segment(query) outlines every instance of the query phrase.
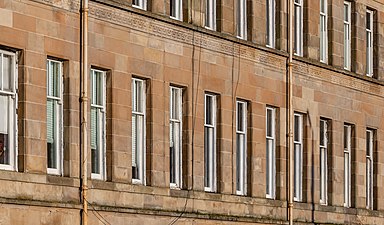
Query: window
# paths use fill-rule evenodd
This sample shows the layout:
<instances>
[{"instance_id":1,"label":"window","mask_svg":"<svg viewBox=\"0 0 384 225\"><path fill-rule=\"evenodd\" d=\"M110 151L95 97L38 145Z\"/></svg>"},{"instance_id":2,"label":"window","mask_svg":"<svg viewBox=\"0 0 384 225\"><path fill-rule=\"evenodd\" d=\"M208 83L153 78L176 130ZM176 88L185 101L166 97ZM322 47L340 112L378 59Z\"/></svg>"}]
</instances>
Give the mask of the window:
<instances>
[{"instance_id":1,"label":"window","mask_svg":"<svg viewBox=\"0 0 384 225\"><path fill-rule=\"evenodd\" d=\"M328 133L328 125L329 121L322 119L320 121L320 203L324 205L328 204L327 203L327 198L328 172L328 142L329 138Z\"/></svg>"},{"instance_id":2,"label":"window","mask_svg":"<svg viewBox=\"0 0 384 225\"><path fill-rule=\"evenodd\" d=\"M181 21L183 17L182 8L182 0L170 0L170 14L171 18Z\"/></svg>"},{"instance_id":3,"label":"window","mask_svg":"<svg viewBox=\"0 0 384 225\"><path fill-rule=\"evenodd\" d=\"M366 13L366 58L366 75L372 77L373 75L373 11L371 10L367 10Z\"/></svg>"},{"instance_id":4,"label":"window","mask_svg":"<svg viewBox=\"0 0 384 225\"><path fill-rule=\"evenodd\" d=\"M327 29L327 21L328 17L327 12L327 0L320 0L320 61L324 63L327 63L328 46Z\"/></svg>"},{"instance_id":5,"label":"window","mask_svg":"<svg viewBox=\"0 0 384 225\"><path fill-rule=\"evenodd\" d=\"M373 159L374 139L374 130L368 129L366 131L366 205L367 209L373 209L373 172L374 174L373 167Z\"/></svg>"},{"instance_id":6,"label":"window","mask_svg":"<svg viewBox=\"0 0 384 225\"><path fill-rule=\"evenodd\" d=\"M133 0L132 2L132 6L136 8L143 9L141 10L146 10L147 8L147 4L146 0Z\"/></svg>"},{"instance_id":7,"label":"window","mask_svg":"<svg viewBox=\"0 0 384 225\"><path fill-rule=\"evenodd\" d=\"M216 192L216 96L211 94L205 94L205 112L204 135L204 159L205 191L212 192Z\"/></svg>"},{"instance_id":8,"label":"window","mask_svg":"<svg viewBox=\"0 0 384 225\"><path fill-rule=\"evenodd\" d=\"M63 94L62 81L63 71L62 66L62 62L49 59L47 61L47 172L51 174L61 175L62 171L62 154L63 144L62 140L63 130L63 107L62 103L63 99L62 92Z\"/></svg>"},{"instance_id":9,"label":"window","mask_svg":"<svg viewBox=\"0 0 384 225\"><path fill-rule=\"evenodd\" d=\"M276 130L275 117L276 119L276 110L275 108L267 107L266 110L266 168L266 186L267 184L266 191L266 197L269 198L274 199L275 197L275 192L276 188L275 184L276 176L276 154L275 150L276 146L276 140L275 136Z\"/></svg>"},{"instance_id":10,"label":"window","mask_svg":"<svg viewBox=\"0 0 384 225\"><path fill-rule=\"evenodd\" d=\"M302 201L302 184L303 176L302 178L303 170L303 115L296 113L294 115L294 200L297 201Z\"/></svg>"},{"instance_id":11,"label":"window","mask_svg":"<svg viewBox=\"0 0 384 225\"><path fill-rule=\"evenodd\" d=\"M295 55L302 56L303 54L303 0L294 0L294 30L295 28L294 37L294 51Z\"/></svg>"},{"instance_id":12,"label":"window","mask_svg":"<svg viewBox=\"0 0 384 225\"><path fill-rule=\"evenodd\" d=\"M208 29L212 30L216 30L216 0L206 0L205 3L205 27Z\"/></svg>"},{"instance_id":13,"label":"window","mask_svg":"<svg viewBox=\"0 0 384 225\"><path fill-rule=\"evenodd\" d=\"M241 195L246 195L247 185L247 103L243 101L236 101L236 194Z\"/></svg>"},{"instance_id":14,"label":"window","mask_svg":"<svg viewBox=\"0 0 384 225\"><path fill-rule=\"evenodd\" d=\"M0 169L9 170L16 170L16 158L17 124L17 116L16 112L17 102L17 77L15 53L6 51L0 50L0 113L1 117L0 122Z\"/></svg>"},{"instance_id":15,"label":"window","mask_svg":"<svg viewBox=\"0 0 384 225\"><path fill-rule=\"evenodd\" d=\"M352 136L352 125L346 124L344 124L344 206L347 207L351 207L351 156Z\"/></svg>"},{"instance_id":16,"label":"window","mask_svg":"<svg viewBox=\"0 0 384 225\"><path fill-rule=\"evenodd\" d=\"M105 116L106 108L105 110L106 100L106 90L105 81L106 79L104 71L93 69L91 69L91 121L90 125L91 129L91 177L94 179L105 179L105 166L106 162L105 157L106 157L105 152Z\"/></svg>"},{"instance_id":17,"label":"window","mask_svg":"<svg viewBox=\"0 0 384 225\"><path fill-rule=\"evenodd\" d=\"M267 47L275 48L275 7L275 0L266 0L266 4L267 22L266 26L267 28Z\"/></svg>"},{"instance_id":18,"label":"window","mask_svg":"<svg viewBox=\"0 0 384 225\"><path fill-rule=\"evenodd\" d=\"M351 66L351 3L347 1L344 1L344 69L349 70L350 70Z\"/></svg>"},{"instance_id":19,"label":"window","mask_svg":"<svg viewBox=\"0 0 384 225\"><path fill-rule=\"evenodd\" d=\"M146 116L145 109L146 111L145 85L145 81L140 79L133 78L132 81L132 136L132 177L133 183L140 184L145 184L145 130Z\"/></svg>"},{"instance_id":20,"label":"window","mask_svg":"<svg viewBox=\"0 0 384 225\"><path fill-rule=\"evenodd\" d=\"M170 87L170 186L174 188L181 188L182 180L182 89L175 87Z\"/></svg>"},{"instance_id":21,"label":"window","mask_svg":"<svg viewBox=\"0 0 384 225\"><path fill-rule=\"evenodd\" d=\"M247 9L246 0L238 0L236 1L238 5L237 6L237 37L242 39L246 39L247 37L247 18L246 20L247 13Z\"/></svg>"}]
</instances>

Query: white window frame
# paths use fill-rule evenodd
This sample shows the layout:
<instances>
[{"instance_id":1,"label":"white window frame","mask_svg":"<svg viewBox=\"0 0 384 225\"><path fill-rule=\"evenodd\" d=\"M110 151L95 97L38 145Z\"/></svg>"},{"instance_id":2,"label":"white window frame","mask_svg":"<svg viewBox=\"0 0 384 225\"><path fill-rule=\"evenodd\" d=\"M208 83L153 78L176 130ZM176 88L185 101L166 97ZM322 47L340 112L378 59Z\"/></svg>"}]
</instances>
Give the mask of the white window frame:
<instances>
[{"instance_id":1,"label":"white window frame","mask_svg":"<svg viewBox=\"0 0 384 225\"><path fill-rule=\"evenodd\" d=\"M247 195L247 101L237 100L236 103L236 195ZM243 112L239 112L240 107L242 107Z\"/></svg>"},{"instance_id":2,"label":"white window frame","mask_svg":"<svg viewBox=\"0 0 384 225\"><path fill-rule=\"evenodd\" d=\"M183 168L182 161L182 125L183 127L182 120L182 93L183 89L178 87L171 86L170 89L170 149L170 188L181 189L182 187L182 166ZM174 177L174 182L172 182L172 173ZM171 149L173 146L173 155ZM174 168L174 171L171 170Z\"/></svg>"},{"instance_id":3,"label":"white window frame","mask_svg":"<svg viewBox=\"0 0 384 225\"><path fill-rule=\"evenodd\" d=\"M327 23L328 21L328 17L327 0L320 0L320 62L324 63L328 63L328 33L327 29L328 29ZM323 8L321 7L322 5L323 7Z\"/></svg>"},{"instance_id":4,"label":"white window frame","mask_svg":"<svg viewBox=\"0 0 384 225\"><path fill-rule=\"evenodd\" d=\"M276 4L275 0L266 0L266 9L267 15L266 19L267 35L267 42L266 46L271 48L275 48L276 28L275 26L276 16Z\"/></svg>"},{"instance_id":5,"label":"white window frame","mask_svg":"<svg viewBox=\"0 0 384 225\"><path fill-rule=\"evenodd\" d=\"M303 0L294 0L294 25L295 29L294 38L294 54L298 56L303 56Z\"/></svg>"},{"instance_id":6,"label":"white window frame","mask_svg":"<svg viewBox=\"0 0 384 225\"><path fill-rule=\"evenodd\" d=\"M102 70L95 69L91 69L91 111L96 110L97 117L96 126L96 142L99 162L98 161L99 169L98 167L99 173L93 173L91 168L91 178L94 179L105 180L106 176L106 129L105 131L106 125L106 115L105 117L106 111L106 72ZM101 80L102 84L100 86L94 87L97 85L97 81L95 79L96 76L102 76ZM96 95L102 98L100 103L96 102ZM91 132L92 136L92 126L90 126ZM92 112L91 114L91 122L92 120ZM97 88L95 93L94 90L95 88ZM98 89L102 88L102 90ZM91 162L92 165L92 159Z\"/></svg>"},{"instance_id":7,"label":"white window frame","mask_svg":"<svg viewBox=\"0 0 384 225\"><path fill-rule=\"evenodd\" d=\"M373 35L373 19L374 11L369 9L367 9L366 14L366 43L366 75L370 77L374 76L373 75L373 44L374 40ZM369 19L369 25L368 22L368 17Z\"/></svg>"},{"instance_id":8,"label":"white window frame","mask_svg":"<svg viewBox=\"0 0 384 225\"><path fill-rule=\"evenodd\" d=\"M216 123L217 117L217 96L213 94L206 93L204 100L204 157L204 184L206 192L216 192L217 184L217 159L216 161L217 153L216 137L217 127ZM213 137L213 141L206 136L208 135L207 130L211 130ZM210 97L212 100L212 104L210 109L208 110L208 107L207 102ZM208 148L208 145L212 147L210 151ZM208 111L212 114L208 115ZM207 167L207 162L209 163ZM206 180L209 179L209 181Z\"/></svg>"},{"instance_id":9,"label":"white window frame","mask_svg":"<svg viewBox=\"0 0 384 225\"><path fill-rule=\"evenodd\" d=\"M56 163L55 168L49 168L47 162L47 174L62 175L63 161L62 162L63 156L63 62L51 59L47 59L47 105L49 100L54 103L54 116L53 120L54 128L53 132L54 138L53 142L54 148L56 155L55 159ZM58 96L50 95L50 90L54 87L50 87L52 76L51 65L56 64L59 66L59 73L57 78L57 82ZM49 160L49 156L47 151L47 161ZM47 143L49 141L47 137Z\"/></svg>"},{"instance_id":10,"label":"white window frame","mask_svg":"<svg viewBox=\"0 0 384 225\"><path fill-rule=\"evenodd\" d=\"M147 10L147 0L133 0L132 3L132 7L137 8L143 10Z\"/></svg>"},{"instance_id":11,"label":"white window frame","mask_svg":"<svg viewBox=\"0 0 384 225\"><path fill-rule=\"evenodd\" d=\"M347 208L351 207L351 159L352 139L352 125L348 124L344 124L344 207L348 207Z\"/></svg>"},{"instance_id":12,"label":"white window frame","mask_svg":"<svg viewBox=\"0 0 384 225\"><path fill-rule=\"evenodd\" d=\"M245 40L247 39L247 0L238 0L236 1L237 5L237 16L236 20L237 34L237 38L239 38Z\"/></svg>"},{"instance_id":13,"label":"white window frame","mask_svg":"<svg viewBox=\"0 0 384 225\"><path fill-rule=\"evenodd\" d=\"M17 92L18 79L17 68L17 53L1 50L0 51L0 61L1 65L0 76L0 96L6 96L7 100L9 104L7 110L8 117L6 124L8 132L8 142L7 144L9 148L9 164L0 164L0 170L8 170L13 171L17 170L17 136L17 101L18 97ZM11 86L9 90L5 90L3 85L4 79L3 72L4 66L3 67L4 59L3 61L4 55L12 57L12 62L10 74L10 79L14 79L10 81Z\"/></svg>"},{"instance_id":14,"label":"white window frame","mask_svg":"<svg viewBox=\"0 0 384 225\"><path fill-rule=\"evenodd\" d=\"M205 28L211 30L215 31L216 29L216 0L205 0Z\"/></svg>"},{"instance_id":15,"label":"white window frame","mask_svg":"<svg viewBox=\"0 0 384 225\"><path fill-rule=\"evenodd\" d=\"M320 204L325 205L329 204L328 203L328 152L329 139L328 130L328 125L329 121L325 119L320 119L320 172Z\"/></svg>"},{"instance_id":16,"label":"white window frame","mask_svg":"<svg viewBox=\"0 0 384 225\"><path fill-rule=\"evenodd\" d=\"M266 190L266 198L273 199L275 199L276 193L276 108L270 107L266 107L266 185L267 183Z\"/></svg>"},{"instance_id":17,"label":"white window frame","mask_svg":"<svg viewBox=\"0 0 384 225\"><path fill-rule=\"evenodd\" d=\"M132 170L135 163L138 171L137 178L134 178L132 173L132 184L139 184L146 185L146 81L142 79L132 78L132 84L131 88L132 98L132 124L135 116L142 118L142 126L137 125L138 130L134 130L134 128L132 125ZM136 100L139 96L140 103L142 107L141 109L135 109ZM134 148L135 142L133 141L134 137L139 137L139 143ZM141 84L141 92L137 92L137 85Z\"/></svg>"},{"instance_id":18,"label":"white window frame","mask_svg":"<svg viewBox=\"0 0 384 225\"><path fill-rule=\"evenodd\" d=\"M373 160L374 146L374 139L375 131L371 129L367 129L366 132L366 208L369 209L373 209L373 191L374 167L373 169L374 164Z\"/></svg>"},{"instance_id":19,"label":"white window frame","mask_svg":"<svg viewBox=\"0 0 384 225\"><path fill-rule=\"evenodd\" d=\"M183 10L182 6L183 2L182 0L170 0L170 18L181 21L183 20Z\"/></svg>"},{"instance_id":20,"label":"white window frame","mask_svg":"<svg viewBox=\"0 0 384 225\"><path fill-rule=\"evenodd\" d=\"M294 197L294 201L300 202L302 201L303 183L303 115L298 113L294 113L294 122L298 119L298 127L296 127L296 123L294 123ZM297 138L296 136L297 133Z\"/></svg>"},{"instance_id":21,"label":"white window frame","mask_svg":"<svg viewBox=\"0 0 384 225\"><path fill-rule=\"evenodd\" d=\"M344 29L344 38L343 36L344 42L344 69L346 70L350 70L351 68L351 2L347 1L344 1L343 11ZM347 10L347 12L344 11ZM344 17L347 16L347 18Z\"/></svg>"}]
</instances>

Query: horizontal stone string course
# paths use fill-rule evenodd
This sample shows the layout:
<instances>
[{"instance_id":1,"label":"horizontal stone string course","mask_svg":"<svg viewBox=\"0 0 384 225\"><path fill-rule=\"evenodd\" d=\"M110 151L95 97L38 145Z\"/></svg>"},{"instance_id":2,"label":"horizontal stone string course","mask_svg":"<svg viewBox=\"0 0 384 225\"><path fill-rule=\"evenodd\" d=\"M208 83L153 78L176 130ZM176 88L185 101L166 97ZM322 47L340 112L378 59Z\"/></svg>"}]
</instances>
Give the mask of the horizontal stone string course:
<instances>
[{"instance_id":1,"label":"horizontal stone string course","mask_svg":"<svg viewBox=\"0 0 384 225\"><path fill-rule=\"evenodd\" d=\"M376 84L371 84L370 82L358 79L350 76L342 75L338 73L329 70L323 69L313 66L304 64L304 63L295 62L293 68L294 73L304 76L309 76L313 78L325 81L334 84L366 93L380 97L384 96L384 87Z\"/></svg>"}]
</instances>

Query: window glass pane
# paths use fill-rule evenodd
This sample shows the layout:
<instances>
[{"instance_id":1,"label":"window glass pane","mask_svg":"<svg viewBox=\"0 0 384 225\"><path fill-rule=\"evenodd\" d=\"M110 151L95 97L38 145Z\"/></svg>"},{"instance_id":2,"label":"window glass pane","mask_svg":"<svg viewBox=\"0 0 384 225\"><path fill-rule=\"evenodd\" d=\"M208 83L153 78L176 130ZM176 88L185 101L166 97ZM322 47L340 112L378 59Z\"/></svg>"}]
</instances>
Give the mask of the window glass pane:
<instances>
[{"instance_id":1,"label":"window glass pane","mask_svg":"<svg viewBox=\"0 0 384 225\"><path fill-rule=\"evenodd\" d=\"M370 30L371 28L371 14L372 13L368 12L366 14L366 29Z\"/></svg>"},{"instance_id":2,"label":"window glass pane","mask_svg":"<svg viewBox=\"0 0 384 225\"><path fill-rule=\"evenodd\" d=\"M2 62L3 58L2 60L3 56L3 55L4 54L0 53L0 90L4 89L3 88L3 82L2 84L3 81L3 77L2 79L3 75Z\"/></svg>"},{"instance_id":3,"label":"window glass pane","mask_svg":"<svg viewBox=\"0 0 384 225\"><path fill-rule=\"evenodd\" d=\"M273 110L271 109L267 109L267 135L268 137L272 137L274 136L273 133L273 128L272 128L274 120L273 122Z\"/></svg>"},{"instance_id":4,"label":"window glass pane","mask_svg":"<svg viewBox=\"0 0 384 225\"><path fill-rule=\"evenodd\" d=\"M57 125L55 121L56 116L55 107L55 101L47 99L47 104L47 167L50 168L57 168L56 158L57 156L56 149L56 145L55 130L56 125Z\"/></svg>"},{"instance_id":5,"label":"window glass pane","mask_svg":"<svg viewBox=\"0 0 384 225\"><path fill-rule=\"evenodd\" d=\"M366 155L369 156L370 156L370 145L371 133L370 131L366 131Z\"/></svg>"},{"instance_id":6,"label":"window glass pane","mask_svg":"<svg viewBox=\"0 0 384 225\"><path fill-rule=\"evenodd\" d=\"M138 131L137 127L137 123L136 119L137 117L136 115L132 115L132 167L136 167L136 161L137 143L137 131Z\"/></svg>"},{"instance_id":7,"label":"window glass pane","mask_svg":"<svg viewBox=\"0 0 384 225\"><path fill-rule=\"evenodd\" d=\"M206 108L205 117L206 121L204 122L208 125L213 125L213 120L212 115L213 117L212 113L213 114L212 110L213 106L213 97L211 96L206 96L206 103L205 110Z\"/></svg>"},{"instance_id":8,"label":"window glass pane","mask_svg":"<svg viewBox=\"0 0 384 225\"><path fill-rule=\"evenodd\" d=\"M246 166L245 155L245 135L243 134L237 134L236 137L236 177L237 183L236 181L237 191L241 191L241 194L245 194L245 188L244 190L245 184L245 170Z\"/></svg>"},{"instance_id":9,"label":"window glass pane","mask_svg":"<svg viewBox=\"0 0 384 225\"><path fill-rule=\"evenodd\" d=\"M178 0L171 0L170 3L171 15L172 17L176 17L176 4L174 3Z\"/></svg>"},{"instance_id":10,"label":"window glass pane","mask_svg":"<svg viewBox=\"0 0 384 225\"><path fill-rule=\"evenodd\" d=\"M47 96L53 96L53 86L52 69L52 62L48 60L47 63Z\"/></svg>"},{"instance_id":11,"label":"window glass pane","mask_svg":"<svg viewBox=\"0 0 384 225\"><path fill-rule=\"evenodd\" d=\"M175 130L174 125L176 125L172 122L171 121L170 128L170 182L172 183L176 183L175 173L176 167L176 159L175 155L176 147L174 141L174 128Z\"/></svg>"},{"instance_id":12,"label":"window glass pane","mask_svg":"<svg viewBox=\"0 0 384 225\"><path fill-rule=\"evenodd\" d=\"M214 128L208 127L206 127L205 138L205 169L205 183L206 187L213 188L214 174L214 166L215 166L214 162L214 158L215 152L214 154L215 149L214 138Z\"/></svg>"},{"instance_id":13,"label":"window glass pane","mask_svg":"<svg viewBox=\"0 0 384 225\"><path fill-rule=\"evenodd\" d=\"M241 190L241 183L240 185L241 179L240 180L241 175L241 155L240 157L241 146L242 144L240 138L241 140L241 135L237 134L236 137L237 141L236 139L236 190L239 191Z\"/></svg>"},{"instance_id":14,"label":"window glass pane","mask_svg":"<svg viewBox=\"0 0 384 225\"><path fill-rule=\"evenodd\" d=\"M53 96L56 97L60 97L60 93L59 82L61 74L61 64L57 62L53 62L53 72L52 70L53 76L53 83L52 81L53 89Z\"/></svg>"},{"instance_id":15,"label":"window glass pane","mask_svg":"<svg viewBox=\"0 0 384 225\"><path fill-rule=\"evenodd\" d=\"M266 164L267 162L266 168L267 166L267 183L266 181L267 189L267 194L272 195L272 188L274 176L273 171L274 160L273 153L273 140L269 139L267 139L266 144L267 154Z\"/></svg>"},{"instance_id":16,"label":"window glass pane","mask_svg":"<svg viewBox=\"0 0 384 225\"><path fill-rule=\"evenodd\" d=\"M0 95L0 114L2 117L2 119L0 119L0 164L10 164L10 159L9 161L10 156L9 141L9 132L10 134L9 128L9 124L11 117L8 112L9 112L9 108L10 106L8 101L9 97Z\"/></svg>"},{"instance_id":17,"label":"window glass pane","mask_svg":"<svg viewBox=\"0 0 384 225\"><path fill-rule=\"evenodd\" d=\"M95 70L92 70L92 104L100 106L104 106L104 97L103 99L104 91L103 93L104 87L104 72L99 71Z\"/></svg>"},{"instance_id":18,"label":"window glass pane","mask_svg":"<svg viewBox=\"0 0 384 225\"><path fill-rule=\"evenodd\" d=\"M133 171L132 178L135 179L142 179L143 173L143 169L142 165L144 157L143 153L144 149L144 116L140 115L133 115L132 118L132 173Z\"/></svg>"},{"instance_id":19,"label":"window glass pane","mask_svg":"<svg viewBox=\"0 0 384 225\"><path fill-rule=\"evenodd\" d=\"M238 6L237 4L238 9L236 14L237 30L237 36L241 37L241 1L243 0L237 0Z\"/></svg>"},{"instance_id":20,"label":"window glass pane","mask_svg":"<svg viewBox=\"0 0 384 225\"><path fill-rule=\"evenodd\" d=\"M301 175L302 177L301 170L301 145L299 144L295 144L294 147L294 178L295 182L294 189L294 197L298 199L299 200L301 200Z\"/></svg>"},{"instance_id":21,"label":"window glass pane","mask_svg":"<svg viewBox=\"0 0 384 225\"><path fill-rule=\"evenodd\" d=\"M206 0L206 7L205 18L205 22L207 27L212 28L211 19L213 13L212 10L211 1L213 0Z\"/></svg>"},{"instance_id":22,"label":"window glass pane","mask_svg":"<svg viewBox=\"0 0 384 225\"><path fill-rule=\"evenodd\" d=\"M296 5L295 6L294 16L295 18L294 28L295 30L294 34L295 48L295 53L299 53L299 42L300 34L299 36L300 30L299 32L300 28L300 7Z\"/></svg>"},{"instance_id":23,"label":"window glass pane","mask_svg":"<svg viewBox=\"0 0 384 225\"><path fill-rule=\"evenodd\" d=\"M266 12L267 16L266 14L267 21L267 27L269 23L268 22L270 20L271 16L271 14L270 16L271 12L270 8L272 7L270 3L271 0L266 0ZM269 31L268 27L267 30L267 31ZM269 32L267 34L268 36Z\"/></svg>"},{"instance_id":24,"label":"window glass pane","mask_svg":"<svg viewBox=\"0 0 384 225\"><path fill-rule=\"evenodd\" d=\"M300 120L300 116L296 115L294 117L294 141L301 142L300 137L301 127Z\"/></svg>"},{"instance_id":25,"label":"window glass pane","mask_svg":"<svg viewBox=\"0 0 384 225\"><path fill-rule=\"evenodd\" d=\"M325 128L325 121L320 121L320 144L321 146L325 146L325 131L326 133Z\"/></svg>"},{"instance_id":26,"label":"window glass pane","mask_svg":"<svg viewBox=\"0 0 384 225\"><path fill-rule=\"evenodd\" d=\"M100 162L99 153L98 149L92 148L91 149L91 160L92 170L91 172L95 174L100 174L100 164L99 164Z\"/></svg>"},{"instance_id":27,"label":"window glass pane","mask_svg":"<svg viewBox=\"0 0 384 225\"><path fill-rule=\"evenodd\" d=\"M344 21L348 22L349 20L349 14L348 16L349 12L349 5L348 4L344 4Z\"/></svg>"},{"instance_id":28,"label":"window glass pane","mask_svg":"<svg viewBox=\"0 0 384 225\"><path fill-rule=\"evenodd\" d=\"M10 150L8 147L8 134L0 133L0 164L9 164Z\"/></svg>"},{"instance_id":29,"label":"window glass pane","mask_svg":"<svg viewBox=\"0 0 384 225\"><path fill-rule=\"evenodd\" d=\"M136 79L134 83L135 85L135 94L133 95L136 99L133 100L135 108L134 107L134 111L144 113L143 104L143 95L143 82L137 80Z\"/></svg>"},{"instance_id":30,"label":"window glass pane","mask_svg":"<svg viewBox=\"0 0 384 225\"><path fill-rule=\"evenodd\" d=\"M47 141L51 143L55 142L54 141L55 119L54 119L56 115L55 114L55 109L54 111L55 103L53 100L47 100Z\"/></svg>"},{"instance_id":31,"label":"window glass pane","mask_svg":"<svg viewBox=\"0 0 384 225\"><path fill-rule=\"evenodd\" d=\"M93 88L94 92L94 98L95 96L94 103L96 105L100 105L100 91L101 93L100 84L100 74L96 71L94 71L94 84Z\"/></svg>"},{"instance_id":32,"label":"window glass pane","mask_svg":"<svg viewBox=\"0 0 384 225\"><path fill-rule=\"evenodd\" d=\"M321 167L320 171L321 175L321 195L320 197L322 201L325 201L325 197L326 195L325 190L326 192L326 186L327 182L326 181L327 163L327 155L326 148L322 148L320 149L321 159Z\"/></svg>"},{"instance_id":33,"label":"window glass pane","mask_svg":"<svg viewBox=\"0 0 384 225\"><path fill-rule=\"evenodd\" d=\"M237 105L237 121L238 131L240 132L244 132L244 104L240 102L238 102Z\"/></svg>"},{"instance_id":34,"label":"window glass pane","mask_svg":"<svg viewBox=\"0 0 384 225\"><path fill-rule=\"evenodd\" d=\"M9 112L8 99L9 98L8 96L4 96L0 95L0 114L2 118L1 120L0 118L0 133L4 134L8 134L8 123L9 119L8 110Z\"/></svg>"},{"instance_id":35,"label":"window glass pane","mask_svg":"<svg viewBox=\"0 0 384 225\"><path fill-rule=\"evenodd\" d=\"M92 81L91 92L92 92L91 97L92 99L91 100L92 104L97 105L97 77L96 71L92 70L92 74L91 83Z\"/></svg>"},{"instance_id":36,"label":"window glass pane","mask_svg":"<svg viewBox=\"0 0 384 225\"><path fill-rule=\"evenodd\" d=\"M97 148L97 130L98 124L97 126L98 117L97 119L98 114L97 113L97 109L95 108L91 108L91 148Z\"/></svg>"},{"instance_id":37,"label":"window glass pane","mask_svg":"<svg viewBox=\"0 0 384 225\"><path fill-rule=\"evenodd\" d=\"M143 0L133 0L133 3L132 4L141 8L142 6L143 8L143 3L142 5Z\"/></svg>"},{"instance_id":38,"label":"window glass pane","mask_svg":"<svg viewBox=\"0 0 384 225\"><path fill-rule=\"evenodd\" d=\"M348 134L349 136L348 131L348 126L344 126L344 149L348 149Z\"/></svg>"},{"instance_id":39,"label":"window glass pane","mask_svg":"<svg viewBox=\"0 0 384 225\"><path fill-rule=\"evenodd\" d=\"M175 97L176 99L175 93L175 89L173 88L171 88L170 99L170 117L171 119L175 119L175 115L176 114L175 112L176 110L175 99L176 101Z\"/></svg>"},{"instance_id":40,"label":"window glass pane","mask_svg":"<svg viewBox=\"0 0 384 225\"><path fill-rule=\"evenodd\" d=\"M171 119L173 119L178 120L180 116L180 99L180 89L176 88L171 88L171 97L170 101L171 105Z\"/></svg>"},{"instance_id":41,"label":"window glass pane","mask_svg":"<svg viewBox=\"0 0 384 225\"><path fill-rule=\"evenodd\" d=\"M99 115L98 110L97 108L91 108L91 157L92 173L99 174L100 174L100 156L99 152L101 147L98 143L99 143L99 128L100 124L98 123L99 119Z\"/></svg>"},{"instance_id":42,"label":"window glass pane","mask_svg":"<svg viewBox=\"0 0 384 225\"><path fill-rule=\"evenodd\" d=\"M137 80L136 87L136 98L137 96L136 100L137 110L139 112L144 112L143 109L142 98L143 98L142 94L143 88L142 82L138 81Z\"/></svg>"},{"instance_id":43,"label":"window glass pane","mask_svg":"<svg viewBox=\"0 0 384 225\"><path fill-rule=\"evenodd\" d=\"M3 54L3 90L8 91L12 91L12 83L11 85L12 77L12 56Z\"/></svg>"},{"instance_id":44,"label":"window glass pane","mask_svg":"<svg viewBox=\"0 0 384 225\"><path fill-rule=\"evenodd\" d=\"M325 0L320 0L320 12L325 13Z\"/></svg>"},{"instance_id":45,"label":"window glass pane","mask_svg":"<svg viewBox=\"0 0 384 225\"><path fill-rule=\"evenodd\" d=\"M178 182L179 177L175 177L180 173L181 158L177 157L181 154L180 137L180 124L175 122L171 122L170 127L170 173L171 183L175 183Z\"/></svg>"},{"instance_id":46,"label":"window glass pane","mask_svg":"<svg viewBox=\"0 0 384 225\"><path fill-rule=\"evenodd\" d=\"M205 142L204 147L205 145L204 153L205 161L204 159L205 178L205 187L210 187L211 179L210 174L211 160L210 155L210 151L212 151L213 133L213 128L205 127L204 142Z\"/></svg>"}]
</instances>

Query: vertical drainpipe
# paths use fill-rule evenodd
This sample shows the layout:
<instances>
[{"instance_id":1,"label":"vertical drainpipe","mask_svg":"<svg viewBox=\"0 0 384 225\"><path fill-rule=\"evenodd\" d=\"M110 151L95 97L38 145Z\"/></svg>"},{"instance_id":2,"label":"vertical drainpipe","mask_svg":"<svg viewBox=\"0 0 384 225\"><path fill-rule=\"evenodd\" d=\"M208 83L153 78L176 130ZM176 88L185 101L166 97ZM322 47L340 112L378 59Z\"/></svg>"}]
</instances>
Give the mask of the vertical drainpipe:
<instances>
[{"instance_id":1,"label":"vertical drainpipe","mask_svg":"<svg viewBox=\"0 0 384 225\"><path fill-rule=\"evenodd\" d=\"M294 157L293 147L294 149L293 142L293 119L294 115L293 110L293 77L292 73L293 51L293 9L294 3L293 5L293 0L288 0L288 22L289 20L288 29L288 51L289 55L287 68L288 67L287 81L288 83L287 97L288 103L288 116L287 120L288 126L288 141L287 145L288 149L288 215L289 225L293 225L293 210L294 188L294 160L293 155Z\"/></svg>"},{"instance_id":2,"label":"vertical drainpipe","mask_svg":"<svg viewBox=\"0 0 384 225\"><path fill-rule=\"evenodd\" d=\"M82 57L81 80L82 78L81 94L82 114L81 133L82 143L81 147L82 157L82 200L83 204L82 219L82 225L88 225L88 215L87 192L87 173L88 175L87 168L88 147L87 132L87 116L88 108L87 110L88 99L87 94L88 88L88 0L82 0L82 27L82 31L81 35L82 39L82 45L81 49Z\"/></svg>"}]
</instances>

